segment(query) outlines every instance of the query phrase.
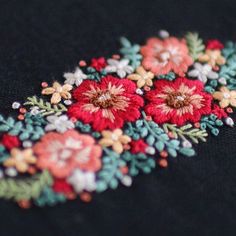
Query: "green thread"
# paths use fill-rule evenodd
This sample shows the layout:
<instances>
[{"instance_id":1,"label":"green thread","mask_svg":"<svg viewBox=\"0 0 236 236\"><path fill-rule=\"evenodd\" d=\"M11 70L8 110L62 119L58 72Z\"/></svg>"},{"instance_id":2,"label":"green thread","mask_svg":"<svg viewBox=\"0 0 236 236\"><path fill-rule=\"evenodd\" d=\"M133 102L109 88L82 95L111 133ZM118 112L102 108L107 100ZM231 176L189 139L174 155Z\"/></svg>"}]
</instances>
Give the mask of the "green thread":
<instances>
[{"instance_id":1,"label":"green thread","mask_svg":"<svg viewBox=\"0 0 236 236\"><path fill-rule=\"evenodd\" d=\"M159 74L158 79L165 79L171 81L172 81L176 78L175 73L171 72L167 73L169 74L160 75Z\"/></svg>"},{"instance_id":2,"label":"green thread","mask_svg":"<svg viewBox=\"0 0 236 236\"><path fill-rule=\"evenodd\" d=\"M27 120L23 122L21 121L16 121L11 117L4 119L3 116L0 115L0 132L8 132L10 135L19 136L19 139L23 141L26 140L30 139L35 141L36 140L37 140L45 133L43 128L40 126L27 123Z\"/></svg>"},{"instance_id":3,"label":"green thread","mask_svg":"<svg viewBox=\"0 0 236 236\"><path fill-rule=\"evenodd\" d=\"M223 126L223 122L219 119L218 119L216 115L212 114L211 115L202 117L200 123L200 128L204 130L209 129L211 133L215 136L217 136L219 133L219 129L217 128Z\"/></svg>"},{"instance_id":4,"label":"green thread","mask_svg":"<svg viewBox=\"0 0 236 236\"><path fill-rule=\"evenodd\" d=\"M0 197L7 199L12 199L16 201L23 200L27 200L34 199L38 198L45 186L48 186L52 184L52 178L48 171L44 170L43 172L34 176L30 178L20 179L12 179L14 178L8 179L4 179L0 180Z\"/></svg>"},{"instance_id":5,"label":"green thread","mask_svg":"<svg viewBox=\"0 0 236 236\"><path fill-rule=\"evenodd\" d=\"M132 45L130 41L126 38L121 36L120 41L122 48L120 49L120 53L125 57L123 58L129 59L131 65L135 70L139 65L140 67L142 56L140 53L140 46L137 44Z\"/></svg>"},{"instance_id":6,"label":"green thread","mask_svg":"<svg viewBox=\"0 0 236 236\"><path fill-rule=\"evenodd\" d=\"M27 100L28 101L23 104L26 106L35 106L39 107L41 111L40 113L42 116L55 115L59 116L60 115L67 111L67 109L64 105L60 103L56 105L53 105L49 102L45 102L42 98L38 98L35 96L31 97L28 97Z\"/></svg>"},{"instance_id":7,"label":"green thread","mask_svg":"<svg viewBox=\"0 0 236 236\"><path fill-rule=\"evenodd\" d=\"M198 59L200 55L203 51L205 48L204 43L203 45L203 40L200 38L199 37L197 33L188 32L185 37L187 41L188 49L189 47L189 52L191 56L194 60L194 61Z\"/></svg>"},{"instance_id":8,"label":"green thread","mask_svg":"<svg viewBox=\"0 0 236 236\"><path fill-rule=\"evenodd\" d=\"M163 128L167 134L170 131L173 135L175 139L180 138L183 140L190 139L195 143L199 143L199 141L201 141L206 142L206 138L208 135L206 131L207 130L202 130L197 128L193 128L193 126L192 124L188 124L184 126L180 127L176 127L178 126L174 124L167 124L167 123L163 125Z\"/></svg>"},{"instance_id":9,"label":"green thread","mask_svg":"<svg viewBox=\"0 0 236 236\"><path fill-rule=\"evenodd\" d=\"M109 187L112 189L116 189L118 186L119 182L123 177L123 175L120 169L122 167L126 165L125 161L120 158L120 155L107 148L102 149L104 150L105 155L102 160L102 168L98 173L98 178L96 191L98 192L102 192L109 188Z\"/></svg>"}]
</instances>

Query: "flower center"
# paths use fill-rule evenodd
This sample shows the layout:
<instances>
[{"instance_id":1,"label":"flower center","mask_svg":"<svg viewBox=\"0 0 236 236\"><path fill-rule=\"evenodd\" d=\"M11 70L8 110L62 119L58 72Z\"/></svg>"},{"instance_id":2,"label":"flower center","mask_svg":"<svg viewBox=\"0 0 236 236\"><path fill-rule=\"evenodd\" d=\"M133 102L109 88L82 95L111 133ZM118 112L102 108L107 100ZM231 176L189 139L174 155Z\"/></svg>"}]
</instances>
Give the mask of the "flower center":
<instances>
[{"instance_id":1,"label":"flower center","mask_svg":"<svg viewBox=\"0 0 236 236\"><path fill-rule=\"evenodd\" d=\"M223 93L223 97L226 99L229 99L230 98L230 94L228 93Z\"/></svg>"},{"instance_id":2,"label":"flower center","mask_svg":"<svg viewBox=\"0 0 236 236\"><path fill-rule=\"evenodd\" d=\"M164 62L168 61L170 59L171 55L169 51L165 50L163 50L163 51L159 53L157 57L158 57L159 61Z\"/></svg>"},{"instance_id":3,"label":"flower center","mask_svg":"<svg viewBox=\"0 0 236 236\"><path fill-rule=\"evenodd\" d=\"M179 92L172 92L174 93L170 93L166 99L166 102L169 107L172 107L177 109L182 107L187 106L189 105L190 101L189 97L184 94L183 94Z\"/></svg>"},{"instance_id":4,"label":"flower center","mask_svg":"<svg viewBox=\"0 0 236 236\"><path fill-rule=\"evenodd\" d=\"M91 100L91 103L95 104L94 105L94 106L104 108L108 108L113 106L114 102L114 95L111 95L109 91L100 91L102 92L98 92Z\"/></svg>"}]
</instances>

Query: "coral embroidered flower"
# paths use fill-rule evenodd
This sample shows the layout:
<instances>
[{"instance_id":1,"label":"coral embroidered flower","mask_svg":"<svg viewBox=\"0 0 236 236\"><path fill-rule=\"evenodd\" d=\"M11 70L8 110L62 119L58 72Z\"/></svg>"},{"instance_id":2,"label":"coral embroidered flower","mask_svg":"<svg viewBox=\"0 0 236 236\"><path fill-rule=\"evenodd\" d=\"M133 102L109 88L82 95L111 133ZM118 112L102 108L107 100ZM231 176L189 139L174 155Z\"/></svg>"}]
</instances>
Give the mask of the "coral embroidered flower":
<instances>
[{"instance_id":1,"label":"coral embroidered flower","mask_svg":"<svg viewBox=\"0 0 236 236\"><path fill-rule=\"evenodd\" d=\"M110 129L121 128L124 124L125 121L134 121L140 117L140 113L139 109L143 104L143 99L139 95L135 94L136 88L135 84L131 81L127 79L119 79L112 76L107 76L102 78L100 82L96 82L91 80L87 80L82 83L79 87L74 90L73 96L78 102L69 107L68 111L68 115L83 121L85 123L90 123L96 131L101 131L105 129Z\"/></svg>"},{"instance_id":2,"label":"coral embroidered flower","mask_svg":"<svg viewBox=\"0 0 236 236\"><path fill-rule=\"evenodd\" d=\"M32 149L28 149L22 150L15 148L13 148L10 153L11 154L10 158L6 159L3 164L4 164L5 167L15 167L19 172L24 173L26 172L31 164L35 164L37 159L36 158L33 154L33 153Z\"/></svg>"},{"instance_id":3,"label":"coral embroidered flower","mask_svg":"<svg viewBox=\"0 0 236 236\"><path fill-rule=\"evenodd\" d=\"M107 65L106 61L104 57L99 57L101 58L93 58L91 61L91 65L89 65L98 71L100 71L106 67Z\"/></svg>"},{"instance_id":4,"label":"coral embroidered flower","mask_svg":"<svg viewBox=\"0 0 236 236\"><path fill-rule=\"evenodd\" d=\"M38 157L37 162L37 166L41 169L49 169L52 174L58 178L63 178L67 177L71 174L74 169L78 168L82 170L89 171L93 172L99 170L101 166L101 162L100 158L102 150L100 146L95 144L95 140L91 136L87 135L80 134L74 130L70 130L62 134L52 132L45 135L33 148L34 152Z\"/></svg>"},{"instance_id":5,"label":"coral embroidered flower","mask_svg":"<svg viewBox=\"0 0 236 236\"><path fill-rule=\"evenodd\" d=\"M211 111L211 105L212 97L208 94L203 91L203 83L199 81L188 80L187 78L179 78L174 81L170 81L162 80L156 81L154 85L155 89L148 92L146 97L149 102L145 108L146 114L152 116L155 122L159 124L163 123L168 122L179 125L183 125L187 121L195 122L199 121L202 115L209 114Z\"/></svg>"},{"instance_id":6,"label":"coral embroidered flower","mask_svg":"<svg viewBox=\"0 0 236 236\"><path fill-rule=\"evenodd\" d=\"M127 78L131 80L137 81L137 85L140 89L141 88L146 85L147 86L151 86L153 85L153 81L152 81L154 77L154 74L151 72L144 71L146 70L141 66L136 69L136 73L134 74L130 74Z\"/></svg>"},{"instance_id":7,"label":"coral embroidered flower","mask_svg":"<svg viewBox=\"0 0 236 236\"><path fill-rule=\"evenodd\" d=\"M65 79L65 84L74 85L79 86L83 81L83 80L87 79L87 75L83 73L83 71L79 68L77 67L74 73L64 73L64 75L63 75L66 80Z\"/></svg>"},{"instance_id":8,"label":"coral embroidered flower","mask_svg":"<svg viewBox=\"0 0 236 236\"><path fill-rule=\"evenodd\" d=\"M188 53L188 48L186 44L185 40L179 40L173 37L171 37L163 40L156 38L151 38L148 40L146 45L141 48L141 54L143 55L143 59L142 64L146 70L151 70L155 75L159 75L166 74L173 70L177 74L183 77L188 68L192 64L192 60Z\"/></svg>"},{"instance_id":9,"label":"coral embroidered flower","mask_svg":"<svg viewBox=\"0 0 236 236\"><path fill-rule=\"evenodd\" d=\"M233 107L236 107L236 91L234 90L235 91L231 91L226 87L222 87L221 86L220 91L218 91L214 92L213 95L214 99L221 101L219 103L219 104L221 108L224 108L229 106L229 105Z\"/></svg>"},{"instance_id":10,"label":"coral embroidered flower","mask_svg":"<svg viewBox=\"0 0 236 236\"><path fill-rule=\"evenodd\" d=\"M128 74L132 73L134 69L129 64L129 60L127 59L123 59L119 61L120 60L112 59L108 59L108 64L105 69L108 73L117 73L117 75L121 78L123 78Z\"/></svg>"},{"instance_id":11,"label":"coral embroidered flower","mask_svg":"<svg viewBox=\"0 0 236 236\"><path fill-rule=\"evenodd\" d=\"M58 104L61 100L62 98L66 99L70 99L71 97L71 95L69 91L71 91L73 87L69 84L61 85L57 82L54 82L52 87L48 87L42 90L42 94L45 95L52 95L51 99L51 103L54 104Z\"/></svg>"},{"instance_id":12,"label":"coral embroidered flower","mask_svg":"<svg viewBox=\"0 0 236 236\"><path fill-rule=\"evenodd\" d=\"M103 137L99 142L99 144L105 147L109 147L111 146L114 151L120 154L121 153L122 153L124 149L123 145L128 144L130 141L131 143L131 138L128 136L123 134L123 131L120 129L116 129L113 131L106 130L102 131L102 135Z\"/></svg>"},{"instance_id":13,"label":"coral embroidered flower","mask_svg":"<svg viewBox=\"0 0 236 236\"><path fill-rule=\"evenodd\" d=\"M217 70L217 65L222 65L226 63L226 59L221 55L221 51L219 50L213 50L207 49L205 53L205 54L200 55L198 59L200 62L207 63L214 69L216 68Z\"/></svg>"},{"instance_id":14,"label":"coral embroidered flower","mask_svg":"<svg viewBox=\"0 0 236 236\"><path fill-rule=\"evenodd\" d=\"M220 50L224 48L224 46L219 40L215 39L210 39L212 40L208 40L206 44L206 49L219 49Z\"/></svg>"},{"instance_id":15,"label":"coral embroidered flower","mask_svg":"<svg viewBox=\"0 0 236 236\"><path fill-rule=\"evenodd\" d=\"M188 72L188 76L193 77L197 77L201 82L206 83L208 79L218 79L218 74L216 72L212 71L212 67L208 64L205 64L203 65L199 63L195 63L194 65L194 69Z\"/></svg>"}]
</instances>

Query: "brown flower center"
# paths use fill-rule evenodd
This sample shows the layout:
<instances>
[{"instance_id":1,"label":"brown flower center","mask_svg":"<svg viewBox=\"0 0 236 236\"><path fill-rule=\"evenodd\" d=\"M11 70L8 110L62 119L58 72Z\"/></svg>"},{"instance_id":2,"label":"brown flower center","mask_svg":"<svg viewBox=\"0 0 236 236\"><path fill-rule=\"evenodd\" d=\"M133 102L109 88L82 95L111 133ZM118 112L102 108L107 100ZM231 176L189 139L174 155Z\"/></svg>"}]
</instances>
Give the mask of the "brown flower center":
<instances>
[{"instance_id":1,"label":"brown flower center","mask_svg":"<svg viewBox=\"0 0 236 236\"><path fill-rule=\"evenodd\" d=\"M109 93L111 92L108 91L101 91L97 92L95 96L92 98L91 99L91 103L95 105L94 106L103 108L105 109L113 106L115 101L115 96Z\"/></svg>"},{"instance_id":2,"label":"brown flower center","mask_svg":"<svg viewBox=\"0 0 236 236\"><path fill-rule=\"evenodd\" d=\"M190 99L188 95L183 94L179 92L172 92L174 93L170 93L166 99L166 102L169 107L172 107L176 109L181 108L185 106L188 106L190 103Z\"/></svg>"}]
</instances>

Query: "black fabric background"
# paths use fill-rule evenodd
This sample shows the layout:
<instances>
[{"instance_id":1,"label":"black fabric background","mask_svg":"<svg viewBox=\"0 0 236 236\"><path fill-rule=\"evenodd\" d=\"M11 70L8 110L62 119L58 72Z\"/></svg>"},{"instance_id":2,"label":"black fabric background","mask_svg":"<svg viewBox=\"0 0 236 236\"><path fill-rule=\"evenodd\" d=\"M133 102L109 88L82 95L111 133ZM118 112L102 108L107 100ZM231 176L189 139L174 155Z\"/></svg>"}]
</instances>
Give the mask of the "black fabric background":
<instances>
[{"instance_id":1,"label":"black fabric background","mask_svg":"<svg viewBox=\"0 0 236 236\"><path fill-rule=\"evenodd\" d=\"M186 31L193 30L197 31L205 38L218 38L224 41L228 39L236 41L236 8L235 1L226 0L218 2L212 0L206 1L179 1L175 0L141 1L99 1L53 0L44 1L0 0L0 112L6 114L11 114L11 103L16 100L22 100L28 95L32 95L40 92L40 82L45 81L51 82L56 79L62 81L63 72L73 70L80 59L87 59L97 56L108 56L118 52L119 45L117 39L123 34L134 42L143 43L147 37L157 34L159 29L166 29L173 34L181 36ZM78 200L50 208L34 208L24 211L11 202L0 201L0 236L38 235L93 236L116 235L120 236L133 235L236 235L236 140L235 129L224 127L217 138L210 137L208 142L198 145L197 149L198 155L193 158L178 157L170 160L169 168L162 170L158 169L149 175L143 175L136 178L131 188L120 187L118 190L96 195L90 204L83 203Z\"/></svg>"}]
</instances>

